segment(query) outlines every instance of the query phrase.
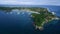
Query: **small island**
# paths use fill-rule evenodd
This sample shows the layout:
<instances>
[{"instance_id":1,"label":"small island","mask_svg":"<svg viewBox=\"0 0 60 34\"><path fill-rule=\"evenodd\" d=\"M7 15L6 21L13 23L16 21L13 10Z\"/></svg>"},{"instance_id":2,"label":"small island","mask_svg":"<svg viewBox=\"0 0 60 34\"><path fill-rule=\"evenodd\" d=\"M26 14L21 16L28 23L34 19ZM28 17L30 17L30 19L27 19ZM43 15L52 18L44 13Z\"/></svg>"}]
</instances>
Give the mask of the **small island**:
<instances>
[{"instance_id":1,"label":"small island","mask_svg":"<svg viewBox=\"0 0 60 34\"><path fill-rule=\"evenodd\" d=\"M53 20L59 20L59 18L52 12L48 12L50 11L46 8L42 8L44 9L37 10L35 10L41 14L38 14L32 13L32 17L34 22L34 27L35 25L36 29L43 30L44 26L43 28L44 24L48 23Z\"/></svg>"},{"instance_id":2,"label":"small island","mask_svg":"<svg viewBox=\"0 0 60 34\"><path fill-rule=\"evenodd\" d=\"M54 13L50 12L49 11L47 8L33 7L0 7L0 10L4 10L6 12L11 12L11 10L15 9L22 10L31 11L36 13L32 13L31 16L32 17L34 22L34 27L35 25L36 29L43 30L43 28L44 24L49 23L51 21L55 19L57 19L57 20L60 19L60 18L57 17L57 15L56 17Z\"/></svg>"}]
</instances>

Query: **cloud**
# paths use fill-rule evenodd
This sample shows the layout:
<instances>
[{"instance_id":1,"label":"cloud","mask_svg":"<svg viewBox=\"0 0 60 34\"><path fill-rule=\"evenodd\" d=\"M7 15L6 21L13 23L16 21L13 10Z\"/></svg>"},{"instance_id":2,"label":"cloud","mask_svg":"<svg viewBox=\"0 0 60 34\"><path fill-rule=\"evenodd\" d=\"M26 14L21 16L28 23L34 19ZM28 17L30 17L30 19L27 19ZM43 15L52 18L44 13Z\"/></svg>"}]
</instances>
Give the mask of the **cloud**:
<instances>
[{"instance_id":1,"label":"cloud","mask_svg":"<svg viewBox=\"0 0 60 34\"><path fill-rule=\"evenodd\" d=\"M15 4L13 5L17 4L15 5L21 4L25 4L29 5L30 4L34 4L34 2L29 2L31 1L27 2L20 1L8 0L10 1L4 0L6 1L1 1L0 4Z\"/></svg>"},{"instance_id":2,"label":"cloud","mask_svg":"<svg viewBox=\"0 0 60 34\"><path fill-rule=\"evenodd\" d=\"M60 0L0 0L0 4L4 4L15 5L60 5Z\"/></svg>"}]
</instances>

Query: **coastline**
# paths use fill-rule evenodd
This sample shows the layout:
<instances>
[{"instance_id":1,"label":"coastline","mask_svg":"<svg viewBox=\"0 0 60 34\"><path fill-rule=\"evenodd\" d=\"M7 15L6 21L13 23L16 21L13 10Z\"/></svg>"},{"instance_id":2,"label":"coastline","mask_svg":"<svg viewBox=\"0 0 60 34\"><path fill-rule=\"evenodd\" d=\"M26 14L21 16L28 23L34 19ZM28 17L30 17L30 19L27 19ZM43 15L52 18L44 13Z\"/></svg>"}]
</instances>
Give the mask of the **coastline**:
<instances>
[{"instance_id":1,"label":"coastline","mask_svg":"<svg viewBox=\"0 0 60 34\"><path fill-rule=\"evenodd\" d=\"M44 24L48 23L46 22L44 22L40 25L42 26L38 26L34 24L36 30L37 29L38 29L42 31L43 29L44 31L44 26L43 28ZM60 18L59 18L55 16L55 18L53 18L49 21L47 22L49 22L53 20L60 20ZM47 8L47 9L49 12L51 11ZM52 15L56 15L54 14L52 13Z\"/></svg>"},{"instance_id":2,"label":"coastline","mask_svg":"<svg viewBox=\"0 0 60 34\"><path fill-rule=\"evenodd\" d=\"M55 13L50 11L49 8L25 8L23 9L24 8L18 9L23 11L30 12L30 13L33 13L31 14L32 15L32 18L36 19L34 17L39 16L37 17L36 24L34 23L35 25L34 25L36 27L36 29L43 30L45 28L43 27L45 23L49 22L49 21L52 21L53 19L57 19L58 20L58 18L56 16L54 16L55 14ZM44 18L46 15L48 18ZM38 22L38 19L41 20ZM43 18L43 19L40 19L40 18ZM42 14L40 15L40 13ZM49 15L47 16L47 14ZM52 14L53 16L51 16ZM56 17L56 18L53 17ZM41 17L41 16L43 16ZM51 18L49 19L49 18ZM19 14L19 13L18 13ZM34 13L34 14L33 14ZM45 13L45 14L44 13ZM41 22L40 21L41 21ZM38 23L38 24L37 24Z\"/></svg>"}]
</instances>

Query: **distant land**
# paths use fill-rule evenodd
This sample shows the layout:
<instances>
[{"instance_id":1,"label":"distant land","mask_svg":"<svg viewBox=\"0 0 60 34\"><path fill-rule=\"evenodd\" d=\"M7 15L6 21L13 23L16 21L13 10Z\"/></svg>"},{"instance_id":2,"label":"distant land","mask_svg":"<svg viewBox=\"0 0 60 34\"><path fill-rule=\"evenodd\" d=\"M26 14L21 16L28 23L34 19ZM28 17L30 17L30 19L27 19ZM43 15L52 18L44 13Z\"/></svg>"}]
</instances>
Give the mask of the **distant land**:
<instances>
[{"instance_id":1,"label":"distant land","mask_svg":"<svg viewBox=\"0 0 60 34\"><path fill-rule=\"evenodd\" d=\"M46 7L53 6L53 7L58 5L4 5L0 4L0 7Z\"/></svg>"},{"instance_id":2,"label":"distant land","mask_svg":"<svg viewBox=\"0 0 60 34\"><path fill-rule=\"evenodd\" d=\"M57 19L57 20L60 19L60 18L59 18L58 17L54 15L54 13L49 12L49 10L47 8L43 8L43 7L22 7L20 6L20 7L0 7L0 10L3 10L7 12L11 12L11 10L18 9L18 10L24 10L24 11L32 11L32 12L36 12L31 14L31 16L34 22L34 26L36 27L36 29L42 30L45 23L47 23L51 21ZM37 12L37 13L36 13Z\"/></svg>"}]
</instances>

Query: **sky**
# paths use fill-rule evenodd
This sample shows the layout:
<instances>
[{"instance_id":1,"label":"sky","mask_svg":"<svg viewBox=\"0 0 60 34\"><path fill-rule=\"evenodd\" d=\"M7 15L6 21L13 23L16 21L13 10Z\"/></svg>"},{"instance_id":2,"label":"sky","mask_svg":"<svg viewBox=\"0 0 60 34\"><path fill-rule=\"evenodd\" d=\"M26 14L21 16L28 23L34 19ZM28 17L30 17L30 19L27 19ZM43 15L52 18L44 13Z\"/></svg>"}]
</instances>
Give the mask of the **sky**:
<instances>
[{"instance_id":1,"label":"sky","mask_svg":"<svg viewBox=\"0 0 60 34\"><path fill-rule=\"evenodd\" d=\"M7 5L59 5L60 7L60 0L0 0L0 4Z\"/></svg>"}]
</instances>

